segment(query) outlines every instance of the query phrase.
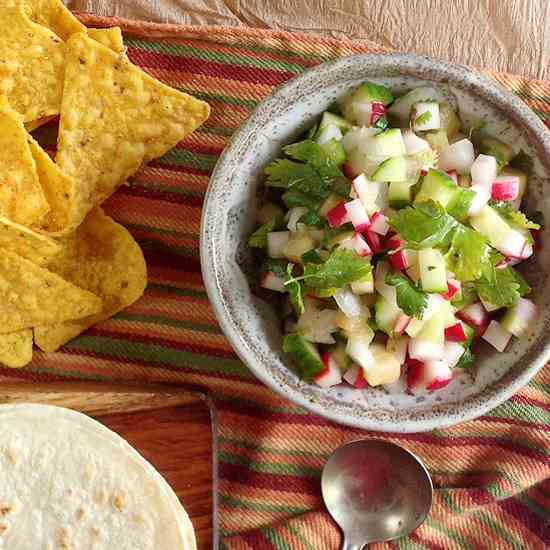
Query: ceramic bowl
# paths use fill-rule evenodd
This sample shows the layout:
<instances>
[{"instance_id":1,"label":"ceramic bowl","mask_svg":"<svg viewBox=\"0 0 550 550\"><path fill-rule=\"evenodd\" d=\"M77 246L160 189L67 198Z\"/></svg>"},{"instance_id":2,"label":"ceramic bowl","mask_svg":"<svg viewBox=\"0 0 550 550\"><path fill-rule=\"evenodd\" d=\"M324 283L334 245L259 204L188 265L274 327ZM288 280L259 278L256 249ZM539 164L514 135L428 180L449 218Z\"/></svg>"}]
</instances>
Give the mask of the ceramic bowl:
<instances>
[{"instance_id":1,"label":"ceramic bowl","mask_svg":"<svg viewBox=\"0 0 550 550\"><path fill-rule=\"evenodd\" d=\"M513 339L506 352L501 354L487 350L478 356L477 365L467 373L457 376L447 388L422 396L386 393L383 389L373 388L363 391L341 386L325 389L302 382L291 369L289 360L282 351L280 323L270 305L254 296L250 291L248 277L253 267L245 242L254 226L256 191L262 180L263 167L280 154L282 146L297 139L300 134L318 120L320 114L338 97L365 80L373 80L390 85L393 91L404 91L425 83L434 83L448 87L458 96L461 113L464 117L487 118L489 131L518 148L522 148L534 159L535 173L530 179L526 200L527 208L540 209L550 221L550 133L522 101L487 78L466 67L408 54L376 54L351 56L317 66L279 87L259 105L235 135L220 158L212 175L203 211L201 234L201 258L203 275L209 297L220 325L239 356L261 381L289 400L336 422L371 430L401 432L415 432L441 428L482 415L504 401L526 384L547 361L550 355L550 310L547 304L550 294L545 287L550 265L550 242L548 234L543 235L543 249L528 262L523 271L534 289L531 297L539 306L539 321L531 334L523 340Z\"/></svg>"}]
</instances>

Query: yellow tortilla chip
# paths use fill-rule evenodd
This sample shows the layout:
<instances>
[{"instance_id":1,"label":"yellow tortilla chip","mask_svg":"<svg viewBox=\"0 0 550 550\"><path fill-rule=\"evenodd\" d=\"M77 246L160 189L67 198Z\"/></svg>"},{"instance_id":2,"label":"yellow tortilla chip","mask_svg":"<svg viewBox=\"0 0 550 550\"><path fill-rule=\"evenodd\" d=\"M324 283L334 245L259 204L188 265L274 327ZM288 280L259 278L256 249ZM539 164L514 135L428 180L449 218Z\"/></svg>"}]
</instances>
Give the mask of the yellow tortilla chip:
<instances>
[{"instance_id":1,"label":"yellow tortilla chip","mask_svg":"<svg viewBox=\"0 0 550 550\"><path fill-rule=\"evenodd\" d=\"M23 115L25 123L59 113L62 93L65 57L65 44L56 35L46 28L32 22L25 13L23 7L0 7L0 93L7 97L12 108Z\"/></svg>"},{"instance_id":2,"label":"yellow tortilla chip","mask_svg":"<svg viewBox=\"0 0 550 550\"><path fill-rule=\"evenodd\" d=\"M0 0L0 5L11 6L23 6L32 21L49 29L62 39L65 40L74 33L79 32L86 32L86 28L66 7L61 0Z\"/></svg>"},{"instance_id":3,"label":"yellow tortilla chip","mask_svg":"<svg viewBox=\"0 0 550 550\"><path fill-rule=\"evenodd\" d=\"M38 228L52 235L58 236L68 233L76 228L77 222L74 218L75 210L76 193L74 180L62 172L58 166L34 139L29 134L27 137L31 152L35 162L40 184L49 206L50 210L40 224Z\"/></svg>"},{"instance_id":4,"label":"yellow tortilla chip","mask_svg":"<svg viewBox=\"0 0 550 550\"><path fill-rule=\"evenodd\" d=\"M56 241L48 236L42 235L0 216L0 251L8 250L15 253L25 258L38 265L43 265L52 259L61 249L61 245Z\"/></svg>"},{"instance_id":5,"label":"yellow tortilla chip","mask_svg":"<svg viewBox=\"0 0 550 550\"><path fill-rule=\"evenodd\" d=\"M86 289L101 297L103 301L103 308L101 312L89 317L34 329L35 344L46 352L53 352L89 327L112 316L137 300L143 293L147 283L146 265L141 249L128 231L97 208L90 213L77 231L62 242L63 250L49 263L48 268L60 276L78 286Z\"/></svg>"},{"instance_id":6,"label":"yellow tortilla chip","mask_svg":"<svg viewBox=\"0 0 550 550\"><path fill-rule=\"evenodd\" d=\"M4 334L0 334L0 363L11 368L19 368L24 366L31 362L33 354L33 334L32 329L25 329L20 331Z\"/></svg>"},{"instance_id":7,"label":"yellow tortilla chip","mask_svg":"<svg viewBox=\"0 0 550 550\"><path fill-rule=\"evenodd\" d=\"M126 179L136 172L142 163L163 155L206 120L209 114L208 104L159 82L132 64L124 54L117 54L83 34L79 33L72 36L67 43L67 61L61 110L56 161L62 170L77 181L79 191L78 204L79 218L83 219L87 212L110 196Z\"/></svg>"},{"instance_id":8,"label":"yellow tortilla chip","mask_svg":"<svg viewBox=\"0 0 550 550\"><path fill-rule=\"evenodd\" d=\"M102 305L101 299L86 290L81 289L51 272L12 252L4 250L0 256L0 333L8 333L35 326L60 322L92 315L101 311Z\"/></svg>"},{"instance_id":9,"label":"yellow tortilla chip","mask_svg":"<svg viewBox=\"0 0 550 550\"><path fill-rule=\"evenodd\" d=\"M4 98L0 98L0 215L20 224L29 225L40 221L50 208L40 185L35 163L27 142L27 134L22 121L22 117L8 106Z\"/></svg>"},{"instance_id":10,"label":"yellow tortilla chip","mask_svg":"<svg viewBox=\"0 0 550 550\"><path fill-rule=\"evenodd\" d=\"M125 47L123 41L121 29L118 27L113 27L109 28L88 28L87 30L88 36L107 47L116 52L121 53L125 51Z\"/></svg>"}]
</instances>

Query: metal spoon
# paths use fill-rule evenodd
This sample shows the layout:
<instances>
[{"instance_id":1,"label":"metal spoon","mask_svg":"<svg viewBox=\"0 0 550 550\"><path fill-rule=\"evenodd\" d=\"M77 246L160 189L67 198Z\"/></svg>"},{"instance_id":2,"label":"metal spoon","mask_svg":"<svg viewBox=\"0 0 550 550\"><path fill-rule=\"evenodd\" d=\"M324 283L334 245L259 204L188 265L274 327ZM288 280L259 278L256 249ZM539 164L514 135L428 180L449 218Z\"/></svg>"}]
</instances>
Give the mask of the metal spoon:
<instances>
[{"instance_id":1,"label":"metal spoon","mask_svg":"<svg viewBox=\"0 0 550 550\"><path fill-rule=\"evenodd\" d=\"M414 454L395 444L380 440L359 440L347 444L337 449L328 460L323 470L322 479L322 493L328 511L341 528L344 534L343 550L359 550L368 543L392 540L407 535L423 523L431 507L433 488L430 476L421 462Z\"/></svg>"}]
</instances>

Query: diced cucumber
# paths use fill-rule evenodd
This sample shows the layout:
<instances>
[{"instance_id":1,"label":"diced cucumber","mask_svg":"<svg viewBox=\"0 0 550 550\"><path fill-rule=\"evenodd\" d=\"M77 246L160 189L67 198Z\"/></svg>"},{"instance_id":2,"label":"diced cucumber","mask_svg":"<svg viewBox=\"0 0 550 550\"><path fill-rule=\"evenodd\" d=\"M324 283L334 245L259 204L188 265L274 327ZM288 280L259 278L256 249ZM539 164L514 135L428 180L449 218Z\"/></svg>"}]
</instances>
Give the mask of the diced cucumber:
<instances>
[{"instance_id":1,"label":"diced cucumber","mask_svg":"<svg viewBox=\"0 0 550 550\"><path fill-rule=\"evenodd\" d=\"M440 130L428 132L423 136L433 149L434 149L440 153L444 150L449 146L449 142L445 130L440 129Z\"/></svg>"},{"instance_id":2,"label":"diced cucumber","mask_svg":"<svg viewBox=\"0 0 550 550\"><path fill-rule=\"evenodd\" d=\"M409 181L404 181L400 182L394 181L390 183L388 194L390 207L396 209L401 209L411 204L412 198L412 186L416 183Z\"/></svg>"},{"instance_id":3,"label":"diced cucumber","mask_svg":"<svg viewBox=\"0 0 550 550\"><path fill-rule=\"evenodd\" d=\"M509 163L515 155L514 150L509 145L494 137L490 136L484 136L479 143L479 151L480 153L496 157L499 168L501 169Z\"/></svg>"},{"instance_id":4,"label":"diced cucumber","mask_svg":"<svg viewBox=\"0 0 550 550\"><path fill-rule=\"evenodd\" d=\"M284 248L284 254L287 259L292 262L297 263L301 262L302 256L307 252L315 248L315 241L308 233L298 232L290 237ZM276 257L275 255L270 257Z\"/></svg>"},{"instance_id":5,"label":"diced cucumber","mask_svg":"<svg viewBox=\"0 0 550 550\"><path fill-rule=\"evenodd\" d=\"M347 157L342 142L337 140L333 138L321 144L321 147L330 159L338 166L340 166L346 162Z\"/></svg>"},{"instance_id":6,"label":"diced cucumber","mask_svg":"<svg viewBox=\"0 0 550 550\"><path fill-rule=\"evenodd\" d=\"M409 127L409 122L411 110L414 104L423 101L443 101L444 99L443 94L438 90L429 86L415 88L404 95L396 99L392 106L388 109L388 113L390 116L390 122L403 128Z\"/></svg>"},{"instance_id":7,"label":"diced cucumber","mask_svg":"<svg viewBox=\"0 0 550 550\"><path fill-rule=\"evenodd\" d=\"M357 295L371 294L374 293L374 280L373 273L371 272L367 274L367 275L360 279L351 283L350 286L353 293Z\"/></svg>"},{"instance_id":8,"label":"diced cucumber","mask_svg":"<svg viewBox=\"0 0 550 550\"><path fill-rule=\"evenodd\" d=\"M475 196L475 192L461 187L457 187L455 193L452 197L447 206L448 213L459 221L464 221L467 217L469 209Z\"/></svg>"},{"instance_id":9,"label":"diced cucumber","mask_svg":"<svg viewBox=\"0 0 550 550\"><path fill-rule=\"evenodd\" d=\"M406 334L412 338L416 337L422 329L426 321L418 319L413 317L407 326L405 330Z\"/></svg>"},{"instance_id":10,"label":"diced cucumber","mask_svg":"<svg viewBox=\"0 0 550 550\"><path fill-rule=\"evenodd\" d=\"M520 297L515 305L508 309L501 322L502 327L515 336L519 338L523 337L535 324L537 317L537 306L530 300Z\"/></svg>"},{"instance_id":11,"label":"diced cucumber","mask_svg":"<svg viewBox=\"0 0 550 550\"><path fill-rule=\"evenodd\" d=\"M422 288L425 292L432 292L437 293L448 291L447 282L447 278L445 261L441 252L436 249L429 248L420 250L418 254L421 284Z\"/></svg>"},{"instance_id":12,"label":"diced cucumber","mask_svg":"<svg viewBox=\"0 0 550 550\"><path fill-rule=\"evenodd\" d=\"M379 295L375 304L375 320L378 328L390 336L393 334L393 330L398 318L403 312L398 307L387 300L381 295Z\"/></svg>"},{"instance_id":13,"label":"diced cucumber","mask_svg":"<svg viewBox=\"0 0 550 550\"><path fill-rule=\"evenodd\" d=\"M369 146L368 155L374 158L383 159L381 158L397 157L404 156L406 152L405 146L400 129L390 129L373 136L369 141Z\"/></svg>"},{"instance_id":14,"label":"diced cucumber","mask_svg":"<svg viewBox=\"0 0 550 550\"><path fill-rule=\"evenodd\" d=\"M327 111L323 113L323 115L319 127L320 132L326 127L332 125L338 127L343 134L344 134L353 127L346 119L342 117L333 113Z\"/></svg>"},{"instance_id":15,"label":"diced cucumber","mask_svg":"<svg viewBox=\"0 0 550 550\"><path fill-rule=\"evenodd\" d=\"M416 337L416 339L431 342L435 344L444 344L444 332L446 315L437 313L425 322L422 328Z\"/></svg>"},{"instance_id":16,"label":"diced cucumber","mask_svg":"<svg viewBox=\"0 0 550 550\"><path fill-rule=\"evenodd\" d=\"M401 156L386 159L386 160L381 163L371 176L372 181L385 182L403 182L407 180L407 162L406 157Z\"/></svg>"},{"instance_id":17,"label":"diced cucumber","mask_svg":"<svg viewBox=\"0 0 550 550\"><path fill-rule=\"evenodd\" d=\"M495 209L488 205L485 205L478 214L470 218L470 223L474 229L480 233L488 239L491 245L500 250L505 242L513 230L503 218L499 214Z\"/></svg>"},{"instance_id":18,"label":"diced cucumber","mask_svg":"<svg viewBox=\"0 0 550 550\"><path fill-rule=\"evenodd\" d=\"M440 203L445 209L452 200L458 189L453 179L444 172L439 170L431 169L423 178L420 190L417 194L414 201L416 203L425 202L429 200L433 200Z\"/></svg>"},{"instance_id":19,"label":"diced cucumber","mask_svg":"<svg viewBox=\"0 0 550 550\"><path fill-rule=\"evenodd\" d=\"M370 386L377 386L383 384L389 384L394 382L399 378L401 371L401 366L396 357L383 346L377 343L373 343L370 347L373 358L372 364L363 369L365 378Z\"/></svg>"},{"instance_id":20,"label":"diced cucumber","mask_svg":"<svg viewBox=\"0 0 550 550\"><path fill-rule=\"evenodd\" d=\"M451 140L457 135L460 130L461 124L460 120L457 114L447 102L443 102L439 104L440 124L440 128L445 131L449 140Z\"/></svg>"},{"instance_id":21,"label":"diced cucumber","mask_svg":"<svg viewBox=\"0 0 550 550\"><path fill-rule=\"evenodd\" d=\"M297 369L299 376L305 380L312 381L313 377L323 371L325 367L322 362L316 346L305 339L302 335L296 333L286 334L283 340L283 351L287 353L292 357L294 364Z\"/></svg>"}]
</instances>

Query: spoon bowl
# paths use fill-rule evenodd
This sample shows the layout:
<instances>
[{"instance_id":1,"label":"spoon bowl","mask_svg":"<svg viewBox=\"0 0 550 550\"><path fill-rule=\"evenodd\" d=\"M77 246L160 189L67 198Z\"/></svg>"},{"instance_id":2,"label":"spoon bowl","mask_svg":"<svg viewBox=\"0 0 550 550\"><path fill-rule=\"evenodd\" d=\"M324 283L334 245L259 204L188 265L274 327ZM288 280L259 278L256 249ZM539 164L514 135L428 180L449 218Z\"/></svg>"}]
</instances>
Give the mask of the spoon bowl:
<instances>
[{"instance_id":1,"label":"spoon bowl","mask_svg":"<svg viewBox=\"0 0 550 550\"><path fill-rule=\"evenodd\" d=\"M328 511L344 532L345 541L343 548L348 550L361 549L366 543L392 540L407 535L419 526L427 516L431 507L433 488L429 474L419 459L409 451L395 444L380 440L359 440L347 444L337 449L329 458L323 470L322 479L322 493Z\"/></svg>"}]
</instances>

